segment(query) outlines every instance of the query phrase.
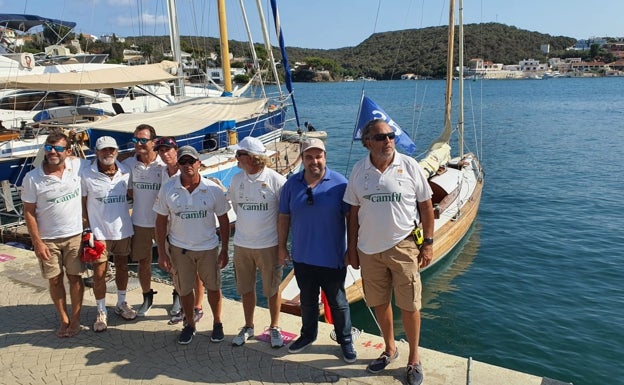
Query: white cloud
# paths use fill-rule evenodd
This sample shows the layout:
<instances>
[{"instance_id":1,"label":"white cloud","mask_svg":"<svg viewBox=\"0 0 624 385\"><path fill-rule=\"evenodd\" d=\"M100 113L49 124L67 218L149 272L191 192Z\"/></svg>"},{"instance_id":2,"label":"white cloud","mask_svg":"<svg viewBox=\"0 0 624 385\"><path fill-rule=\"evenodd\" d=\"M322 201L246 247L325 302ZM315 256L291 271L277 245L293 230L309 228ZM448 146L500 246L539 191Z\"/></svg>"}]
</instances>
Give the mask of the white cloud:
<instances>
[{"instance_id":1,"label":"white cloud","mask_svg":"<svg viewBox=\"0 0 624 385\"><path fill-rule=\"evenodd\" d=\"M162 25L169 22L167 16L162 15L158 15L147 13L142 13L140 23L144 26L149 26ZM136 18L126 15L120 15L115 17L115 24L122 27L136 26L137 22ZM120 1L116 0L114 1Z\"/></svg>"}]
</instances>

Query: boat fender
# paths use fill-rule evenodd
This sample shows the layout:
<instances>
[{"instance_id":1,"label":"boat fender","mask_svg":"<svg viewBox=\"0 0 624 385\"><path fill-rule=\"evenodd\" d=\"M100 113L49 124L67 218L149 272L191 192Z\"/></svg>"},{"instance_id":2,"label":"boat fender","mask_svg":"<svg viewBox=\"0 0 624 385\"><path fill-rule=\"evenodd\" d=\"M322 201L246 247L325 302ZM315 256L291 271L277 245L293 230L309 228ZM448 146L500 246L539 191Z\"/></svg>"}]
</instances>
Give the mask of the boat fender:
<instances>
[{"instance_id":1,"label":"boat fender","mask_svg":"<svg viewBox=\"0 0 624 385\"><path fill-rule=\"evenodd\" d=\"M238 135L236 130L229 130L227 131L228 135L228 139L229 145L236 145L238 142Z\"/></svg>"},{"instance_id":2,"label":"boat fender","mask_svg":"<svg viewBox=\"0 0 624 385\"><path fill-rule=\"evenodd\" d=\"M204 148L208 151L214 151L218 149L219 145L217 140L214 136L209 134L205 137L204 144Z\"/></svg>"}]
</instances>

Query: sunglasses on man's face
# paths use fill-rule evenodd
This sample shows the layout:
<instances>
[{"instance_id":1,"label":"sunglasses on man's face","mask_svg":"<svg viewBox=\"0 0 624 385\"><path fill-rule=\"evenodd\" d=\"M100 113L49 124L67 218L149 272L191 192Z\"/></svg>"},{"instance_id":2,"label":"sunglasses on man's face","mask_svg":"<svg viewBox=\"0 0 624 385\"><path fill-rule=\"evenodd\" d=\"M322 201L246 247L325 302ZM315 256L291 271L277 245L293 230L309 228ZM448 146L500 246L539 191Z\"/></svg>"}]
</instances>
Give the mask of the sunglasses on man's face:
<instances>
[{"instance_id":1,"label":"sunglasses on man's face","mask_svg":"<svg viewBox=\"0 0 624 385\"><path fill-rule=\"evenodd\" d=\"M371 140L372 139L379 142L385 141L387 139L394 140L396 136L395 132L389 132L391 133L376 134L371 136Z\"/></svg>"},{"instance_id":2,"label":"sunglasses on man's face","mask_svg":"<svg viewBox=\"0 0 624 385\"><path fill-rule=\"evenodd\" d=\"M242 157L249 156L249 153L245 152L237 151L235 155L237 157Z\"/></svg>"},{"instance_id":3,"label":"sunglasses on man's face","mask_svg":"<svg viewBox=\"0 0 624 385\"><path fill-rule=\"evenodd\" d=\"M143 145L144 145L151 140L147 138L143 138L133 137L132 140L133 143L135 144L139 143Z\"/></svg>"},{"instance_id":4,"label":"sunglasses on man's face","mask_svg":"<svg viewBox=\"0 0 624 385\"><path fill-rule=\"evenodd\" d=\"M51 152L53 149L58 153L64 152L66 149L66 147L65 146L55 145L45 144L44 146L44 150L47 152Z\"/></svg>"},{"instance_id":5,"label":"sunglasses on man's face","mask_svg":"<svg viewBox=\"0 0 624 385\"><path fill-rule=\"evenodd\" d=\"M197 160L193 158L189 157L186 157L179 160L178 159L178 164L181 165L190 165L194 164Z\"/></svg>"}]
</instances>

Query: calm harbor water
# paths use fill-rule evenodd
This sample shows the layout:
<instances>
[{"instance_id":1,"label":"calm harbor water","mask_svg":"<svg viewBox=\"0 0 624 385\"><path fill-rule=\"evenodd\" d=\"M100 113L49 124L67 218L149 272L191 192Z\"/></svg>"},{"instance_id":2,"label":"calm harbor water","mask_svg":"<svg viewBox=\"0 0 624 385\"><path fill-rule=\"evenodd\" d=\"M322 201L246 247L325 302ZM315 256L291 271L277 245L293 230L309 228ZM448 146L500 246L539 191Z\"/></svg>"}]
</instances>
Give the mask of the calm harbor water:
<instances>
[{"instance_id":1,"label":"calm harbor water","mask_svg":"<svg viewBox=\"0 0 624 385\"><path fill-rule=\"evenodd\" d=\"M482 129L483 147L472 146L469 150L479 152L486 172L486 180L479 214L470 236L455 251L445 265L424 275L422 346L533 374L581 385L600 384L624 384L624 289L621 283L624 277L624 213L624 204L619 194L624 186L621 169L624 140L624 78L599 78L466 82L466 127ZM359 143L350 144L363 84L358 82L328 84L296 84L295 92L300 113L317 128L328 131L328 162L330 167L347 174L354 162L365 153ZM440 131L443 113L443 81L389 81L365 83L364 91L413 137L421 153ZM352 308L356 325L370 332L378 332L366 307L359 303ZM476 135L466 132L469 144Z\"/></svg>"},{"instance_id":2,"label":"calm harbor water","mask_svg":"<svg viewBox=\"0 0 624 385\"><path fill-rule=\"evenodd\" d=\"M468 149L479 154L487 174L479 215L468 238L455 249L444 263L424 275L421 346L540 376L544 376L578 385L624 384L624 291L623 287L624 255L620 246L624 243L624 205L619 194L624 185L621 169L624 140L624 78L599 78L466 82L466 120ZM380 81L374 82L295 84L295 94L302 121L310 121L317 129L328 131L328 166L347 175L353 164L366 153L359 143L352 143L351 138L362 89L411 135L421 154L441 130L443 111L443 81ZM352 306L354 325L368 332L379 333L367 308L362 303ZM237 299L231 265L224 270L224 295ZM484 139L482 147L475 145L475 137ZM398 338L404 332L396 323ZM483 133L471 133L475 126ZM259 305L267 306L260 298Z\"/></svg>"}]
</instances>

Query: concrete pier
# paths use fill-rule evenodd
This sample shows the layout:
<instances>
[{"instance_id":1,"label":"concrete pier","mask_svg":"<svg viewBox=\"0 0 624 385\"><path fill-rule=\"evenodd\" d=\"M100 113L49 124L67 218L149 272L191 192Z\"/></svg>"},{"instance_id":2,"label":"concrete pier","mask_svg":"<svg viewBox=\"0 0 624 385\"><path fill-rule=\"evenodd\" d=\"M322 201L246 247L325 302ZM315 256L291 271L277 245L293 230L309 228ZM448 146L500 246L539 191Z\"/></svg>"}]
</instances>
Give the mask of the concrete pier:
<instances>
[{"instance_id":1,"label":"concrete pier","mask_svg":"<svg viewBox=\"0 0 624 385\"><path fill-rule=\"evenodd\" d=\"M263 339L263 331L269 323L268 309L256 309L255 327L256 337L241 347L232 346L231 341L244 323L242 304L225 298L223 306L223 321L226 340L220 343L211 343L212 318L208 305L204 305L205 317L197 324L197 334L189 345L178 345L177 338L182 325L167 325L172 286L154 281L155 305L146 317L127 322L115 315L112 307L116 302L116 294L107 294L109 309L108 330L99 334L90 330L96 315L95 301L90 288L85 291L81 324L86 326L76 337L60 339L53 334L60 324L49 295L46 281L42 279L34 252L0 244L0 384L187 384L191 383L232 384L403 384L408 347L406 343L397 342L401 355L386 371L376 375L369 374L365 369L369 361L377 357L383 350L383 340L379 336L363 333L355 343L359 358L353 365L342 362L340 348L330 337L331 325L320 323L319 337L315 343L299 354L289 354L286 347L273 349ZM533 385L556 385L562 382L473 361L467 374L468 358L454 356L423 348L421 354L426 384ZM280 322L284 332L295 337L300 329L300 318L283 313ZM127 301L136 308L142 301L141 289L128 291Z\"/></svg>"}]
</instances>

